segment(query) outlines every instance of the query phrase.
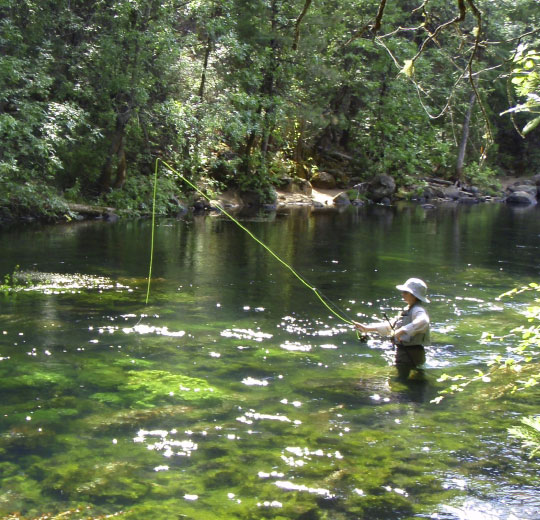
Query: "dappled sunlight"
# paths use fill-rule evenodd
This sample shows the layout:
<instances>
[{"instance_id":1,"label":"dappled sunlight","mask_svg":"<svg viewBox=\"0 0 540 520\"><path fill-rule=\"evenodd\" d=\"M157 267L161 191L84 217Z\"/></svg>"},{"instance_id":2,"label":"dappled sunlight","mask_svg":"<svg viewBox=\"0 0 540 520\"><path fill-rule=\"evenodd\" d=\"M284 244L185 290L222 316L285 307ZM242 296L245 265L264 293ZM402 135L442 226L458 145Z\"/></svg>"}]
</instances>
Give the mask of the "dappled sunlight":
<instances>
[{"instance_id":1,"label":"dappled sunlight","mask_svg":"<svg viewBox=\"0 0 540 520\"><path fill-rule=\"evenodd\" d=\"M265 333L259 330L255 331L250 329L229 329L221 331L220 335L227 338L242 339L251 340L259 342L272 338L272 334Z\"/></svg>"},{"instance_id":2,"label":"dappled sunlight","mask_svg":"<svg viewBox=\"0 0 540 520\"><path fill-rule=\"evenodd\" d=\"M134 333L142 335L147 334L155 334L164 336L175 337L182 337L187 333L184 331L169 331L167 326L161 327L152 326L141 324L132 327L122 328L122 331L126 334L130 334Z\"/></svg>"},{"instance_id":3,"label":"dappled sunlight","mask_svg":"<svg viewBox=\"0 0 540 520\"><path fill-rule=\"evenodd\" d=\"M483 520L482 511L491 520L533 520L538 501L532 492L539 468L506 433L520 415L535 413L533 394L504 394L512 374L506 372L479 387L448 396L438 405L431 402L455 375L485 369L485 363L511 346L513 339L506 335L525 308L524 302L496 301L510 279L516 283L527 279L530 271L489 275L489 263L477 271L488 287L477 286L472 268L451 257L447 263L443 234L431 236L429 248L407 234L421 254L411 263L399 231L410 229L395 213L391 228L366 230L376 217L341 214L328 230L314 217L315 242L282 233L288 219L252 222L277 249L290 240L295 244L294 264L337 302L344 302L345 312L364 321L393 317L404 305L392 287L401 280L403 266L417 265L434 290L429 309L433 344L426 348L426 381L397 381L392 342L373 335L360 340L352 326L340 322L307 291L216 219L204 222L209 234L196 251L187 245L194 232L186 222L172 221L159 228L164 243L175 245L157 268L156 298L146 307L139 294L114 285L59 294L20 291L3 298L0 363L3 396L1 448L5 460L1 479L0 512L29 511L28 519L47 511L65 511L82 502L92 505L96 519L122 511L145 519L159 509L168 518L180 511L191 518L293 518L310 511L363 518L422 517ZM137 262L124 272L120 266L110 280L144 279ZM139 228L118 224L126 241L134 232L134 249L148 223ZM468 268L465 292L456 272ZM341 232L342 252L335 245L336 228ZM325 254L317 240L337 248ZM226 250L231 240L240 241L231 251ZM362 244L362 248L345 247L348 243ZM385 261L376 260L381 250Z\"/></svg>"},{"instance_id":4,"label":"dappled sunlight","mask_svg":"<svg viewBox=\"0 0 540 520\"><path fill-rule=\"evenodd\" d=\"M17 291L34 292L42 292L46 294L63 294L70 293L74 294L83 290L90 290L107 291L112 290L133 292L130 287L108 277L76 273L55 273L32 271L16 271L13 275L15 279L15 283L12 290Z\"/></svg>"}]
</instances>

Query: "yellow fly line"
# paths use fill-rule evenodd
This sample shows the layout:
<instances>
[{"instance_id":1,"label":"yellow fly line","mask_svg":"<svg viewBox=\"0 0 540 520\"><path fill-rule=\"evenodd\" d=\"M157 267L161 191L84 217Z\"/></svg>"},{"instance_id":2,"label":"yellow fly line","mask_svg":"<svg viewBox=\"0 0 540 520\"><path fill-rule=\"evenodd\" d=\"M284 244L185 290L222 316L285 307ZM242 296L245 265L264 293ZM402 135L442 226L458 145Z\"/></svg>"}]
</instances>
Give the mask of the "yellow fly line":
<instances>
[{"instance_id":1,"label":"yellow fly line","mask_svg":"<svg viewBox=\"0 0 540 520\"><path fill-rule=\"evenodd\" d=\"M281 258L248 229L222 207L214 201L212 205L237 225L287 269L306 287L311 290L326 308L335 316L346 324L353 325L353 322L347 319L333 309L325 300L323 296L318 289L311 285L286 262ZM155 210L156 191L159 162L208 201L212 202L210 198L194 184L162 159L158 158L155 164L152 221L151 245L146 304L149 300L153 258L154 244Z\"/></svg>"}]
</instances>

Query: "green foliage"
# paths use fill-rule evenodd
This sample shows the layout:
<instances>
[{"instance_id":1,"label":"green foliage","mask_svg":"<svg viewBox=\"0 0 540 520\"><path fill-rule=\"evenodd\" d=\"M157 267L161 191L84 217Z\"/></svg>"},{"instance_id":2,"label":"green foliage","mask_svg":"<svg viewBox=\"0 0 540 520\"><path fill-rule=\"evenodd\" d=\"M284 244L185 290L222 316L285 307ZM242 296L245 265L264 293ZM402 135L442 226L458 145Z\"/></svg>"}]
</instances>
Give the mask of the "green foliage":
<instances>
[{"instance_id":1,"label":"green foliage","mask_svg":"<svg viewBox=\"0 0 540 520\"><path fill-rule=\"evenodd\" d=\"M502 113L526 113L532 117L522 129L522 133L525 135L535 129L540 123L540 103L540 53L537 49L537 44L520 44L514 54L513 58L512 83L518 96L525 101Z\"/></svg>"},{"instance_id":2,"label":"green foliage","mask_svg":"<svg viewBox=\"0 0 540 520\"><path fill-rule=\"evenodd\" d=\"M17 274L21 266L16 265L13 272L5 274L3 278L3 282L0 286L0 291L6 293L10 291L14 288L20 285L20 282L17 277Z\"/></svg>"},{"instance_id":3,"label":"green foliage","mask_svg":"<svg viewBox=\"0 0 540 520\"><path fill-rule=\"evenodd\" d=\"M156 156L165 158L194 180L204 177L257 194L262 202L273 202L272 184L285 173L305 177L310 168L333 166L347 177L369 178L377 173L391 173L402 186L428 175L451 177L471 84L460 73L471 58L477 21L468 8L465 21L437 33L437 45L428 44L413 63L420 44L441 20L452 19L454 7L438 0L423 4L423 12L408 3L387 3L379 35L357 31L372 24L380 3L375 1L312 2L299 28L300 37L294 49L295 22L306 4L302 1L239 0L186 2L179 0L153 3L142 0L112 0L106 3L61 2L37 4L29 0L6 0L0 8L0 143L0 183L21 187L13 202L4 194L1 218L17 218L26 215L57 219L67 214L57 194L63 191L67 200L78 201L96 197L133 215L149 213L148 181ZM470 178L489 184L490 172L476 170L474 163L484 160L486 116L502 128L506 123L497 119L507 95L497 72L504 58L513 57L512 83L522 101L511 111L531 119L522 131L530 133L538 122L538 43L530 36L522 40L519 35L536 22L532 0L496 4L480 0L479 7L485 11L484 40L501 42L475 53L473 66L483 110L473 113L469 140ZM158 214L175 213L174 188L167 182L159 188ZM529 149L526 166L536 170L540 162L535 145ZM510 165L524 152L508 146L505 164ZM31 191L44 185L50 190L42 199ZM351 159L334 161L336 152ZM508 142L501 131L500 143Z\"/></svg>"},{"instance_id":4,"label":"green foliage","mask_svg":"<svg viewBox=\"0 0 540 520\"><path fill-rule=\"evenodd\" d=\"M153 177L136 176L127 179L126 183L122 190L113 190L101 197L98 201L102 205L114 207L120 211L132 215L149 215L152 211L154 186L153 185ZM158 178L155 210L157 215L171 216L175 215L183 209L182 205L179 200L180 190L173 178L169 176Z\"/></svg>"},{"instance_id":5,"label":"green foliage","mask_svg":"<svg viewBox=\"0 0 540 520\"><path fill-rule=\"evenodd\" d=\"M524 446L531 450L531 457L535 456L540 453L540 416L535 417L531 416L532 417L526 417L521 420L521 425L509 429L510 434L522 440Z\"/></svg>"},{"instance_id":6,"label":"green foliage","mask_svg":"<svg viewBox=\"0 0 540 520\"><path fill-rule=\"evenodd\" d=\"M501 188L500 182L497 179L497 172L488 165L486 164L480 164L472 160L464 169L464 175L467 182L484 190L493 194L500 192Z\"/></svg>"},{"instance_id":7,"label":"green foliage","mask_svg":"<svg viewBox=\"0 0 540 520\"><path fill-rule=\"evenodd\" d=\"M32 181L28 181L24 183L19 183L10 180L2 182L0 179L0 220L10 220L22 218L37 218L52 221L70 219L70 211L64 199L60 196L55 188L42 183Z\"/></svg>"}]
</instances>

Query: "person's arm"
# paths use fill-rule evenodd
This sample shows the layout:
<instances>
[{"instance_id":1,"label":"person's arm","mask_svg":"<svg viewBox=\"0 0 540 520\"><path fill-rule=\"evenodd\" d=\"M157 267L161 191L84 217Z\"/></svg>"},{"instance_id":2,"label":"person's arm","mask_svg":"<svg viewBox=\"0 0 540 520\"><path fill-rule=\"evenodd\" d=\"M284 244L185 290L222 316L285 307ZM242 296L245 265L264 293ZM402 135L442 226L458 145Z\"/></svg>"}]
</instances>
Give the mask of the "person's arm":
<instances>
[{"instance_id":1,"label":"person's arm","mask_svg":"<svg viewBox=\"0 0 540 520\"><path fill-rule=\"evenodd\" d=\"M413 311L414 315L412 321L407 325L403 326L399 328L395 331L395 337L397 341L407 341L414 335L419 333L423 333L427 331L429 327L429 317L427 313L424 309L420 308L416 309L416 307Z\"/></svg>"},{"instance_id":2,"label":"person's arm","mask_svg":"<svg viewBox=\"0 0 540 520\"><path fill-rule=\"evenodd\" d=\"M366 324L362 324L358 322L353 321L354 327L362 332L374 332L378 334L383 336L387 336L391 334L392 330L388 323L381 322Z\"/></svg>"}]
</instances>

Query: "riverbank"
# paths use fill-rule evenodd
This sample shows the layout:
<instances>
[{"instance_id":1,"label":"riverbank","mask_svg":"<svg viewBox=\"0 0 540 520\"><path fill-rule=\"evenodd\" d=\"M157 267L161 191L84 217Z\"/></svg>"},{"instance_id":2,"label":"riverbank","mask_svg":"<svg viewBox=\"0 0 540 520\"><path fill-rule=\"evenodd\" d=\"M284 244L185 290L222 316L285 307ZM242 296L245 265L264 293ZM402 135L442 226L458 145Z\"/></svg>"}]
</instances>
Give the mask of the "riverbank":
<instances>
[{"instance_id":1,"label":"riverbank","mask_svg":"<svg viewBox=\"0 0 540 520\"><path fill-rule=\"evenodd\" d=\"M341 207L352 204L379 203L388 205L400 199L426 205L434 205L446 202L468 203L503 202L525 205L533 205L537 203L540 175L528 177L507 176L499 178L489 191L472 186L460 185L441 179L424 179L415 186L397 187L390 176L379 176L369 181L347 188L325 188L314 186L306 181L291 182L286 189L275 189L275 202L263 205L256 194L244 194L236 190L228 190L218 195L210 202L202 197L185 198L169 188L166 192L158 192L159 203L157 214L173 216L191 211L208 211L218 206L231 210L250 208L276 209L292 206L310 206L316 208ZM148 216L151 212L152 201L138 203L134 201L123 208L130 195L119 190L119 200L125 201L120 205L97 205L84 201L77 203L70 202L57 195L47 197L47 192L44 199L21 202L23 197L6 197L0 206L0 226L15 223L47 222L52 223L59 222L100 219L114 221L121 217L131 218Z\"/></svg>"},{"instance_id":2,"label":"riverbank","mask_svg":"<svg viewBox=\"0 0 540 520\"><path fill-rule=\"evenodd\" d=\"M410 192L417 192L409 199L418 202L433 202L433 199L443 199L454 200L463 199L477 202L494 201L503 201L508 194L512 192L513 187L532 186L539 182L535 177L526 177L508 176L497 179L500 185L498 193L487 194L476 188L463 186L459 187L449 182L437 181L447 189L439 193L435 193L430 197L420 193L418 188L412 188ZM336 189L327 189L312 187L310 193L293 193L282 190L277 190L277 206L300 205L312 205L316 207L328 207L343 204L351 196L352 192L357 191L357 200L364 201L362 186L359 186L357 190ZM430 180L428 184L438 182ZM464 196L460 196L460 191Z\"/></svg>"}]
</instances>

